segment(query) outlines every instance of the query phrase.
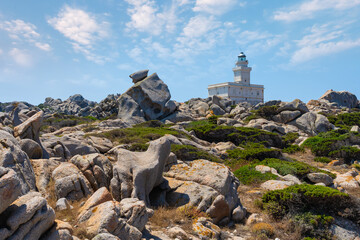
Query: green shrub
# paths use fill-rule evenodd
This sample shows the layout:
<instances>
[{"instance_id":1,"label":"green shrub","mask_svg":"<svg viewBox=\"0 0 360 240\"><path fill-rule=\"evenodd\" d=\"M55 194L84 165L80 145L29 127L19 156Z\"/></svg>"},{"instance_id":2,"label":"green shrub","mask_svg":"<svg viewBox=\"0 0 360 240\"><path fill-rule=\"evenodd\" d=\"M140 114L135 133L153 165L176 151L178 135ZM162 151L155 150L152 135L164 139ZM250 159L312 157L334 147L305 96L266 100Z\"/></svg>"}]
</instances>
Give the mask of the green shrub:
<instances>
[{"instance_id":1,"label":"green shrub","mask_svg":"<svg viewBox=\"0 0 360 240\"><path fill-rule=\"evenodd\" d=\"M257 184L262 183L268 180L273 180L277 179L277 176L269 172L264 174L260 172L255 170L255 166L253 165L245 165L234 171L234 175L238 178L241 183L246 185Z\"/></svg>"},{"instance_id":2,"label":"green shrub","mask_svg":"<svg viewBox=\"0 0 360 240\"><path fill-rule=\"evenodd\" d=\"M298 152L304 152L304 148L297 145L291 145L287 147L283 149L282 148L282 152L292 154Z\"/></svg>"},{"instance_id":3,"label":"green shrub","mask_svg":"<svg viewBox=\"0 0 360 240\"><path fill-rule=\"evenodd\" d=\"M212 124L217 124L217 119L218 121L219 116L213 115L215 116L210 116L208 119L208 121Z\"/></svg>"},{"instance_id":4,"label":"green shrub","mask_svg":"<svg viewBox=\"0 0 360 240\"><path fill-rule=\"evenodd\" d=\"M337 116L333 115L331 115L327 116L329 121L333 124L338 127L344 127L348 129L352 126L356 125L359 126L360 126L360 112L351 112L353 113L348 113L338 114Z\"/></svg>"},{"instance_id":5,"label":"green shrub","mask_svg":"<svg viewBox=\"0 0 360 240\"><path fill-rule=\"evenodd\" d=\"M352 167L353 167L359 171L360 171L360 164L355 163L355 164L352 165Z\"/></svg>"},{"instance_id":6,"label":"green shrub","mask_svg":"<svg viewBox=\"0 0 360 240\"><path fill-rule=\"evenodd\" d=\"M332 161L332 160L327 157L315 157L314 160L316 162L328 163Z\"/></svg>"},{"instance_id":7,"label":"green shrub","mask_svg":"<svg viewBox=\"0 0 360 240\"><path fill-rule=\"evenodd\" d=\"M296 176L301 179L305 177L308 173L317 172L321 172L327 174L332 178L336 178L336 175L332 173L322 170L319 169L308 164L298 161L295 160L289 161L282 160L274 158L267 158L260 162L259 165L265 165L273 168L277 170L279 174L285 176L283 175L291 174Z\"/></svg>"},{"instance_id":8,"label":"green shrub","mask_svg":"<svg viewBox=\"0 0 360 240\"><path fill-rule=\"evenodd\" d=\"M299 137L299 133L295 132L290 132L292 133L288 133L283 136L282 137L286 145L289 145L294 143Z\"/></svg>"},{"instance_id":9,"label":"green shrub","mask_svg":"<svg viewBox=\"0 0 360 240\"><path fill-rule=\"evenodd\" d=\"M193 146L187 145L180 145L172 144L171 146L171 150L177 157L179 159L186 161L190 161L200 159L204 159L215 162L221 162L221 160L215 156L211 154L206 151L199 149Z\"/></svg>"},{"instance_id":10,"label":"green shrub","mask_svg":"<svg viewBox=\"0 0 360 240\"><path fill-rule=\"evenodd\" d=\"M302 146L306 147L311 149L312 153L313 153L317 156L321 156L339 158L343 158L348 161L355 159L360 159L360 150L351 146L360 143L360 138L358 134L354 133L349 133L345 131L340 129L341 130L325 132L313 137L309 138L304 142Z\"/></svg>"},{"instance_id":11,"label":"green shrub","mask_svg":"<svg viewBox=\"0 0 360 240\"><path fill-rule=\"evenodd\" d=\"M93 117L88 116L86 117L79 117L71 115L68 115L58 114L57 113L46 119L43 122L42 130L45 130L50 128L54 130L54 131L61 128L66 127L71 127L82 124L90 124L96 121L97 119Z\"/></svg>"},{"instance_id":12,"label":"green shrub","mask_svg":"<svg viewBox=\"0 0 360 240\"><path fill-rule=\"evenodd\" d=\"M93 136L104 137L114 142L125 144L133 144L137 143L141 144L145 144L150 141L160 138L166 134L170 134L178 137L182 137L187 136L182 133L175 130L163 127L148 127L145 123L141 125L136 125L131 128L120 129L116 129L105 132L85 135L85 137L89 136ZM153 126L154 123L147 123Z\"/></svg>"},{"instance_id":13,"label":"green shrub","mask_svg":"<svg viewBox=\"0 0 360 240\"><path fill-rule=\"evenodd\" d=\"M305 184L296 185L280 190L269 191L263 195L262 200L265 209L269 208L268 212L275 218L283 218L287 213L296 214L296 213L313 212L319 214L338 214L338 212L343 210L348 207L351 201L349 195L328 187Z\"/></svg>"},{"instance_id":14,"label":"green shrub","mask_svg":"<svg viewBox=\"0 0 360 240\"><path fill-rule=\"evenodd\" d=\"M254 119L263 118L268 120L272 120L272 117L278 113L278 111L277 111L279 107L278 105L273 105L271 106L265 106L258 108L260 109L254 110L252 111L252 115L248 116L245 120L245 122L248 122Z\"/></svg>"},{"instance_id":15,"label":"green shrub","mask_svg":"<svg viewBox=\"0 0 360 240\"><path fill-rule=\"evenodd\" d=\"M283 142L280 136L275 133L271 133L266 131L253 128L240 127L224 126L219 126L210 122L207 120L200 121L195 121L191 123L187 126L186 130L190 131L193 130L198 138L211 142L223 142L230 141L237 145L255 142L256 143L261 143L268 147L272 146L275 147L279 147L279 148L283 146Z\"/></svg>"},{"instance_id":16,"label":"green shrub","mask_svg":"<svg viewBox=\"0 0 360 240\"><path fill-rule=\"evenodd\" d=\"M245 150L238 149L238 148L231 150L227 150L227 152L231 162L244 161L262 160L266 158L275 158L280 156L280 150L277 149L267 148L262 145L258 143L249 143L243 146Z\"/></svg>"},{"instance_id":17,"label":"green shrub","mask_svg":"<svg viewBox=\"0 0 360 240\"><path fill-rule=\"evenodd\" d=\"M329 240L333 239L332 236L331 232L329 229L330 225L333 223L334 219L332 216L322 215L317 215L310 212L306 212L301 214L295 215L292 219L292 224L298 228L296 229L300 229L301 233L302 236L306 236L306 238L311 239L329 239Z\"/></svg>"}]
</instances>

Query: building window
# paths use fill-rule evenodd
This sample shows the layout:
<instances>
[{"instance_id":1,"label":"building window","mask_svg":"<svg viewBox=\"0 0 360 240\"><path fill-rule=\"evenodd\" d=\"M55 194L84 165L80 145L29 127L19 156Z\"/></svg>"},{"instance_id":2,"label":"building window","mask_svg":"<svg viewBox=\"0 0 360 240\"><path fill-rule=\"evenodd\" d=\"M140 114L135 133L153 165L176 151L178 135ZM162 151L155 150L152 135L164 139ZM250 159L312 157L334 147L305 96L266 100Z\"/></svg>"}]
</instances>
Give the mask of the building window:
<instances>
[{"instance_id":1,"label":"building window","mask_svg":"<svg viewBox=\"0 0 360 240\"><path fill-rule=\"evenodd\" d=\"M258 91L257 93L258 97L260 94Z\"/></svg>"}]
</instances>

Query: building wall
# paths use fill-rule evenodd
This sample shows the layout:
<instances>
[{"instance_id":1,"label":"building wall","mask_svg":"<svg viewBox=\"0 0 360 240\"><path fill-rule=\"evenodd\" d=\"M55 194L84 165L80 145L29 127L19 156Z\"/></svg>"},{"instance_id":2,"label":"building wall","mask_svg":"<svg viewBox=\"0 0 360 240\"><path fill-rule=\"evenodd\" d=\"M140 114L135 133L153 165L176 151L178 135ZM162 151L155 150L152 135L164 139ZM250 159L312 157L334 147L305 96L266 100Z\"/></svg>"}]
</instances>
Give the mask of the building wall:
<instances>
[{"instance_id":1,"label":"building wall","mask_svg":"<svg viewBox=\"0 0 360 240\"><path fill-rule=\"evenodd\" d=\"M236 86L226 85L228 86L214 87L208 89L209 95L210 97L214 95L216 95L229 98L235 101L235 103L243 102L245 101L254 104L256 104L264 101L264 88L259 86L260 87L244 86Z\"/></svg>"},{"instance_id":2,"label":"building wall","mask_svg":"<svg viewBox=\"0 0 360 240\"><path fill-rule=\"evenodd\" d=\"M236 82L240 82L245 84L250 85L250 71L234 71L234 81Z\"/></svg>"}]
</instances>

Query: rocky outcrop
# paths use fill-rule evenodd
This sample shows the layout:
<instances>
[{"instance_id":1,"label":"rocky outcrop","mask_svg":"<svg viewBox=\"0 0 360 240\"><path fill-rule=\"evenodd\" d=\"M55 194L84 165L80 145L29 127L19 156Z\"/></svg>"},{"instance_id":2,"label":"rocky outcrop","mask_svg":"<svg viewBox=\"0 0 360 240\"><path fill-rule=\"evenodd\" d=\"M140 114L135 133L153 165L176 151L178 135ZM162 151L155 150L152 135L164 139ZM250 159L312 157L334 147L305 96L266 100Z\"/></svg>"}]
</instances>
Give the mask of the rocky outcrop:
<instances>
[{"instance_id":1,"label":"rocky outcrop","mask_svg":"<svg viewBox=\"0 0 360 240\"><path fill-rule=\"evenodd\" d=\"M16 139L8 133L0 130L0 167L9 168L13 169L16 173L20 181L21 189L22 194L25 194L31 190L36 191L36 184L34 171L29 159L26 153L21 150Z\"/></svg>"},{"instance_id":2,"label":"rocky outcrop","mask_svg":"<svg viewBox=\"0 0 360 240\"><path fill-rule=\"evenodd\" d=\"M240 201L237 194L237 189L240 183L230 170L225 166L221 164L207 161L208 160L196 160L186 164L180 164L172 166L170 170L165 174L172 190L167 193L167 200L170 205L180 206L187 204L196 208L200 211L207 212L216 223L225 218L229 219L235 215L238 222L245 217L246 210L242 208Z\"/></svg>"},{"instance_id":3,"label":"rocky outcrop","mask_svg":"<svg viewBox=\"0 0 360 240\"><path fill-rule=\"evenodd\" d=\"M294 125L295 126L306 133L310 135L316 135L321 132L325 132L334 129L334 125L331 124L327 118L323 115L312 112L309 112L302 115L302 116L291 122L289 122L290 125Z\"/></svg>"},{"instance_id":4,"label":"rocky outcrop","mask_svg":"<svg viewBox=\"0 0 360 240\"><path fill-rule=\"evenodd\" d=\"M337 91L329 90L322 96L321 96L319 100L324 100L331 104L332 103L338 104L336 105L339 107L341 107L354 108L358 106L358 101L357 97L353 94L349 92L345 91Z\"/></svg>"},{"instance_id":5,"label":"rocky outcrop","mask_svg":"<svg viewBox=\"0 0 360 240\"><path fill-rule=\"evenodd\" d=\"M96 153L93 154L85 155L77 155L71 158L70 162L77 166L88 180L94 190L96 190L102 187L107 187L108 189L113 175L112 172L112 165L108 158L103 155Z\"/></svg>"},{"instance_id":6,"label":"rocky outcrop","mask_svg":"<svg viewBox=\"0 0 360 240\"><path fill-rule=\"evenodd\" d=\"M64 198L71 200L78 200L85 197L89 195L93 192L90 184L86 178L78 168L74 164L70 163L61 163L52 173L52 177L55 182L55 191L57 199Z\"/></svg>"},{"instance_id":7,"label":"rocky outcrop","mask_svg":"<svg viewBox=\"0 0 360 240\"><path fill-rule=\"evenodd\" d=\"M41 159L43 156L43 150L39 144L33 140L31 139L22 139L20 142L20 146L21 150L25 152L31 160L32 159Z\"/></svg>"},{"instance_id":8,"label":"rocky outcrop","mask_svg":"<svg viewBox=\"0 0 360 240\"><path fill-rule=\"evenodd\" d=\"M23 196L22 196L10 205L4 212L0 214L0 218L2 223L0 226L0 240L9 239L39 239L54 224L55 217L55 213L53 209L48 205L46 200L42 197L40 193L34 192L30 192Z\"/></svg>"},{"instance_id":9,"label":"rocky outcrop","mask_svg":"<svg viewBox=\"0 0 360 240\"><path fill-rule=\"evenodd\" d=\"M149 149L145 152L133 152L123 149L117 150L117 161L113 168L113 177L110 185L111 193L116 200L119 200L130 197L139 199L145 201L146 205L150 207L150 202L149 195L153 188L161 184L164 180L162 175L166 163L170 153L170 143L164 138L160 138L160 139L150 142Z\"/></svg>"},{"instance_id":10,"label":"rocky outcrop","mask_svg":"<svg viewBox=\"0 0 360 240\"><path fill-rule=\"evenodd\" d=\"M42 144L40 140L40 128L42 124L43 120L43 114L45 114L41 111L35 114L24 122L14 128L14 136L23 139L31 139L38 143L39 145L42 149L42 157L45 158L49 158L49 154L48 153L42 145Z\"/></svg>"},{"instance_id":11,"label":"rocky outcrop","mask_svg":"<svg viewBox=\"0 0 360 240\"><path fill-rule=\"evenodd\" d=\"M118 108L119 106L118 99L120 96L120 94L110 94L98 104L97 104L88 111L90 111L89 116L92 116L97 118L100 119L111 117L116 117L118 113Z\"/></svg>"},{"instance_id":12,"label":"rocky outcrop","mask_svg":"<svg viewBox=\"0 0 360 240\"><path fill-rule=\"evenodd\" d=\"M21 195L21 188L20 181L17 176L14 170L7 168L0 167L0 214L13 202L17 199L17 197Z\"/></svg>"},{"instance_id":13,"label":"rocky outcrop","mask_svg":"<svg viewBox=\"0 0 360 240\"><path fill-rule=\"evenodd\" d=\"M122 95L119 100L119 107L118 118L119 118L127 122L135 123L144 121L149 120L162 119L174 112L176 108L176 104L171 100L170 101L171 96L168 88L166 84L160 79L156 73L136 83Z\"/></svg>"}]
</instances>

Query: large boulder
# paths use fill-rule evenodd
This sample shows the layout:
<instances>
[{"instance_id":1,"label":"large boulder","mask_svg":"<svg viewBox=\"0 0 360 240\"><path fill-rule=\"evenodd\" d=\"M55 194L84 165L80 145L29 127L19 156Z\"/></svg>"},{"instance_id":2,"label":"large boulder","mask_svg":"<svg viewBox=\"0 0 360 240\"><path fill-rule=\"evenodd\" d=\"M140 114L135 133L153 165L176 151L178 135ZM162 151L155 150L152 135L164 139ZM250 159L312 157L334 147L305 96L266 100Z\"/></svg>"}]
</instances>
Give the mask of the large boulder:
<instances>
[{"instance_id":1,"label":"large boulder","mask_svg":"<svg viewBox=\"0 0 360 240\"><path fill-rule=\"evenodd\" d=\"M299 129L310 135L316 135L321 132L325 132L334 129L334 125L329 122L329 121L324 115L318 114L314 112L309 112L304 114L295 120L291 122L289 122L290 125L294 125L295 126Z\"/></svg>"},{"instance_id":2,"label":"large boulder","mask_svg":"<svg viewBox=\"0 0 360 240\"><path fill-rule=\"evenodd\" d=\"M43 150L39 144L33 140L31 139L22 139L20 142L20 148L27 154L30 159L41 159L43 155Z\"/></svg>"},{"instance_id":3,"label":"large boulder","mask_svg":"<svg viewBox=\"0 0 360 240\"><path fill-rule=\"evenodd\" d=\"M324 95L320 97L320 100L325 100L329 102L330 103L335 103L340 107L354 108L358 106L358 101L357 97L353 94L349 92L345 91L339 91L327 90Z\"/></svg>"},{"instance_id":4,"label":"large boulder","mask_svg":"<svg viewBox=\"0 0 360 240\"><path fill-rule=\"evenodd\" d=\"M240 218L245 217L246 210L242 208L237 192L239 181L227 167L222 164L206 161L208 160L196 160L186 164L180 164L172 166L170 170L165 174L172 190L167 193L168 204L178 206L187 204L196 208L200 211L204 211L208 213L214 222L218 222L223 218L241 215ZM239 221L240 219L235 219Z\"/></svg>"},{"instance_id":5,"label":"large boulder","mask_svg":"<svg viewBox=\"0 0 360 240\"><path fill-rule=\"evenodd\" d=\"M10 134L4 131L0 131L0 167L10 168L15 171L20 181L21 189L21 193L25 194L31 190L36 191L36 184L34 171L29 159L26 153L21 150L19 145L16 139Z\"/></svg>"},{"instance_id":6,"label":"large boulder","mask_svg":"<svg viewBox=\"0 0 360 240\"><path fill-rule=\"evenodd\" d=\"M83 198L89 195L93 192L90 184L86 178L78 168L74 164L66 162L67 163L61 163L52 173L52 177L55 182L55 191L57 199L64 198L71 200L78 200Z\"/></svg>"},{"instance_id":7,"label":"large boulder","mask_svg":"<svg viewBox=\"0 0 360 240\"><path fill-rule=\"evenodd\" d=\"M144 70L141 70L131 74L131 75L128 76L133 80L133 83L136 83L146 78L148 74L149 69L148 71L148 69Z\"/></svg>"},{"instance_id":8,"label":"large boulder","mask_svg":"<svg viewBox=\"0 0 360 240\"><path fill-rule=\"evenodd\" d=\"M43 152L42 155L43 158L49 158L49 155L43 146L40 140L40 129L41 125L42 125L44 112L42 111L39 112L35 114L24 122L14 128L14 136L23 139L31 139L38 143L42 149Z\"/></svg>"},{"instance_id":9,"label":"large boulder","mask_svg":"<svg viewBox=\"0 0 360 240\"><path fill-rule=\"evenodd\" d=\"M17 197L21 195L21 188L20 181L17 176L17 175L14 170L7 168L0 167L0 213L2 213L11 203L17 199Z\"/></svg>"},{"instance_id":10,"label":"large boulder","mask_svg":"<svg viewBox=\"0 0 360 240\"><path fill-rule=\"evenodd\" d=\"M42 197L40 193L36 192L30 192L23 196L22 196L10 205L0 216L1 221L0 230L0 239L39 239L54 224L55 217L55 213L53 209L48 205L46 199Z\"/></svg>"},{"instance_id":11,"label":"large boulder","mask_svg":"<svg viewBox=\"0 0 360 240\"><path fill-rule=\"evenodd\" d=\"M122 95L119 100L119 109L118 118L125 120L133 121L131 118L136 117L140 120L151 120L160 119L164 118L174 112L176 108L176 104L170 100L171 96L168 88L166 84L160 79L156 73L155 73L150 76L136 83Z\"/></svg>"},{"instance_id":12,"label":"large boulder","mask_svg":"<svg viewBox=\"0 0 360 240\"><path fill-rule=\"evenodd\" d=\"M149 195L153 188L163 183L164 180L163 175L164 168L170 153L170 143L164 137L151 142L146 152L133 152L123 149L117 150L117 161L114 165L113 170L113 177L110 184L111 193L116 200L119 200L130 197L139 199L144 201L148 207L150 203Z\"/></svg>"},{"instance_id":13,"label":"large boulder","mask_svg":"<svg viewBox=\"0 0 360 240\"><path fill-rule=\"evenodd\" d=\"M126 239L136 240L140 240L142 235L141 231L135 227L127 223L127 220L121 217L121 208L119 202L113 201L107 201L96 206L83 213L81 217L78 221L81 224L85 225L87 234L91 237L95 237L97 235L101 233L109 233L118 237L122 240L128 240Z\"/></svg>"},{"instance_id":14,"label":"large boulder","mask_svg":"<svg viewBox=\"0 0 360 240\"><path fill-rule=\"evenodd\" d=\"M74 156L70 161L74 164L80 169L91 185L94 190L96 190L102 187L107 187L108 189L113 175L112 172L112 165L110 161L106 156L97 153L93 153L95 154L83 155L84 156L78 155Z\"/></svg>"},{"instance_id":15,"label":"large boulder","mask_svg":"<svg viewBox=\"0 0 360 240\"><path fill-rule=\"evenodd\" d=\"M298 99L296 99L291 102L284 102L280 103L278 110L278 112L287 111L299 111L303 114L304 113L309 112L309 111L305 103Z\"/></svg>"}]
</instances>

